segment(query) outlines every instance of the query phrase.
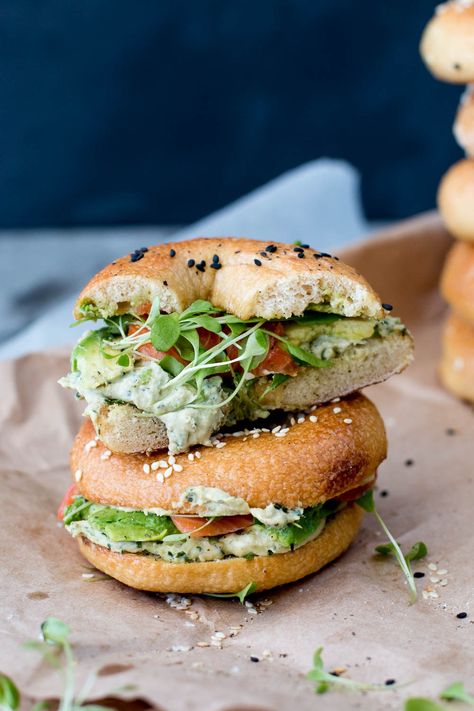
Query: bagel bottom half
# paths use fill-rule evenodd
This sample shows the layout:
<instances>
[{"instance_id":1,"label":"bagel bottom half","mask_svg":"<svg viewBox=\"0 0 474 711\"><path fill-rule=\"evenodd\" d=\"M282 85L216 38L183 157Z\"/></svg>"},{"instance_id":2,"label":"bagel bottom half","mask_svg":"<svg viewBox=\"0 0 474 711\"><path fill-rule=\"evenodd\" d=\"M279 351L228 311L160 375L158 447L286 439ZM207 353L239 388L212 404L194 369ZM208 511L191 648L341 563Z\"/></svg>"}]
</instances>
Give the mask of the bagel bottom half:
<instances>
[{"instance_id":1,"label":"bagel bottom half","mask_svg":"<svg viewBox=\"0 0 474 711\"><path fill-rule=\"evenodd\" d=\"M445 325L443 336L443 352L439 370L440 379L445 388L457 397L470 402L474 402L474 327L452 312Z\"/></svg>"},{"instance_id":2,"label":"bagel bottom half","mask_svg":"<svg viewBox=\"0 0 474 711\"><path fill-rule=\"evenodd\" d=\"M257 590L261 591L295 581L317 571L335 559L347 549L357 534L364 512L358 505L352 503L330 518L322 532L318 537L292 552L265 556L258 556L250 560L243 558L231 558L209 562L169 563L151 555L113 552L82 537L77 538L82 554L93 566L130 587L153 592L200 593L235 593L254 581Z\"/></svg>"}]
</instances>

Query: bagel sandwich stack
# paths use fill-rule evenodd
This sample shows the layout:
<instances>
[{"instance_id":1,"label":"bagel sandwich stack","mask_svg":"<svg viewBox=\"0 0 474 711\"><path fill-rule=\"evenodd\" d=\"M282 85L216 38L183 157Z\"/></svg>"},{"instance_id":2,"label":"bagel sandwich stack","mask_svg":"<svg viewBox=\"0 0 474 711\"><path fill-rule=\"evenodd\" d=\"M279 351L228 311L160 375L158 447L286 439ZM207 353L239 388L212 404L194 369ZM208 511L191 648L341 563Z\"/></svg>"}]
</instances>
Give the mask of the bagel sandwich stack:
<instances>
[{"instance_id":1,"label":"bagel sandwich stack","mask_svg":"<svg viewBox=\"0 0 474 711\"><path fill-rule=\"evenodd\" d=\"M357 391L403 370L414 357L411 334L358 273L332 256L307 247L232 238L208 238L140 249L106 267L89 282L76 302L75 318L100 326L84 333L72 351L71 372L59 381L86 402L85 418L71 450L72 484L59 508L59 516L87 559L100 570L133 587L151 591L191 593L233 593L253 583L253 589L264 590L311 574L341 554L355 537L364 511L356 502L374 484L378 466L387 455L384 424L374 405Z\"/></svg>"},{"instance_id":2,"label":"bagel sandwich stack","mask_svg":"<svg viewBox=\"0 0 474 711\"><path fill-rule=\"evenodd\" d=\"M462 97L452 130L457 141L467 156L452 166L443 177L438 190L438 205L441 216L447 228L457 241L451 249L445 264L441 280L441 292L452 309L443 331L442 356L439 372L443 385L456 396L474 403L474 157L474 3L470 0L456 0L440 5L425 29L421 42L421 54L427 66L435 77L448 82L468 85Z\"/></svg>"}]
</instances>

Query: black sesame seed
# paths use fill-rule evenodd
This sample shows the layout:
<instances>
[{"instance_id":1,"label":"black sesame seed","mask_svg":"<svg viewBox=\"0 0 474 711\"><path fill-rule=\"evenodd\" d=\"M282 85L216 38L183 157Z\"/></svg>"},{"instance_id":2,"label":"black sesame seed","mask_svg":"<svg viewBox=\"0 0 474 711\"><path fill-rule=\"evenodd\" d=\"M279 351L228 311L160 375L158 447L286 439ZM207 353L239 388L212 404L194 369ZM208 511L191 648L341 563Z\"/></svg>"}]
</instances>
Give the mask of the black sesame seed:
<instances>
[{"instance_id":1,"label":"black sesame seed","mask_svg":"<svg viewBox=\"0 0 474 711\"><path fill-rule=\"evenodd\" d=\"M301 244L301 248L307 249L310 248L309 244Z\"/></svg>"},{"instance_id":2,"label":"black sesame seed","mask_svg":"<svg viewBox=\"0 0 474 711\"><path fill-rule=\"evenodd\" d=\"M340 261L340 258L337 256L333 256L333 259L337 261Z\"/></svg>"},{"instance_id":3,"label":"black sesame seed","mask_svg":"<svg viewBox=\"0 0 474 711\"><path fill-rule=\"evenodd\" d=\"M302 247L298 246L293 248L293 251L297 253L303 253L304 251L304 249Z\"/></svg>"},{"instance_id":4,"label":"black sesame seed","mask_svg":"<svg viewBox=\"0 0 474 711\"><path fill-rule=\"evenodd\" d=\"M189 259L187 262L187 266L190 268L192 268L195 264L195 260L193 259Z\"/></svg>"},{"instance_id":5,"label":"black sesame seed","mask_svg":"<svg viewBox=\"0 0 474 711\"><path fill-rule=\"evenodd\" d=\"M406 459L404 463L406 467L408 467L413 466L414 462L414 460L412 459Z\"/></svg>"},{"instance_id":6,"label":"black sesame seed","mask_svg":"<svg viewBox=\"0 0 474 711\"><path fill-rule=\"evenodd\" d=\"M130 255L130 260L132 263L141 260L144 256L144 254L140 252L135 252Z\"/></svg>"},{"instance_id":7,"label":"black sesame seed","mask_svg":"<svg viewBox=\"0 0 474 711\"><path fill-rule=\"evenodd\" d=\"M321 257L332 258L332 255L328 253L322 252L320 254Z\"/></svg>"},{"instance_id":8,"label":"black sesame seed","mask_svg":"<svg viewBox=\"0 0 474 711\"><path fill-rule=\"evenodd\" d=\"M385 681L385 685L388 686L394 685L396 682L396 680L394 679L388 679Z\"/></svg>"},{"instance_id":9,"label":"black sesame seed","mask_svg":"<svg viewBox=\"0 0 474 711\"><path fill-rule=\"evenodd\" d=\"M380 492L380 496L383 497L387 497L389 494L388 490L383 490Z\"/></svg>"},{"instance_id":10,"label":"black sesame seed","mask_svg":"<svg viewBox=\"0 0 474 711\"><path fill-rule=\"evenodd\" d=\"M254 656L250 656L250 661L254 662L256 663L260 661L258 657Z\"/></svg>"},{"instance_id":11,"label":"black sesame seed","mask_svg":"<svg viewBox=\"0 0 474 711\"><path fill-rule=\"evenodd\" d=\"M277 250L277 246L275 245L270 244L265 247L265 251L272 253L276 252Z\"/></svg>"},{"instance_id":12,"label":"black sesame seed","mask_svg":"<svg viewBox=\"0 0 474 711\"><path fill-rule=\"evenodd\" d=\"M313 256L316 259L320 259L323 255L320 253L314 253Z\"/></svg>"},{"instance_id":13,"label":"black sesame seed","mask_svg":"<svg viewBox=\"0 0 474 711\"><path fill-rule=\"evenodd\" d=\"M382 303L382 308L386 311L392 311L394 306L388 303Z\"/></svg>"},{"instance_id":14,"label":"black sesame seed","mask_svg":"<svg viewBox=\"0 0 474 711\"><path fill-rule=\"evenodd\" d=\"M203 273L205 270L206 263L203 259L200 263L196 264L196 269Z\"/></svg>"},{"instance_id":15,"label":"black sesame seed","mask_svg":"<svg viewBox=\"0 0 474 711\"><path fill-rule=\"evenodd\" d=\"M146 247L142 247L138 250L144 253L148 252L150 250Z\"/></svg>"},{"instance_id":16,"label":"black sesame seed","mask_svg":"<svg viewBox=\"0 0 474 711\"><path fill-rule=\"evenodd\" d=\"M449 436L454 436L456 434L456 430L452 428L448 428L447 430L446 428L446 434Z\"/></svg>"},{"instance_id":17,"label":"black sesame seed","mask_svg":"<svg viewBox=\"0 0 474 711\"><path fill-rule=\"evenodd\" d=\"M414 577L417 578L423 578L425 575L425 573L421 571L418 571L414 573Z\"/></svg>"},{"instance_id":18,"label":"black sesame seed","mask_svg":"<svg viewBox=\"0 0 474 711\"><path fill-rule=\"evenodd\" d=\"M301 252L297 254L298 258L304 258L305 256L304 252Z\"/></svg>"},{"instance_id":19,"label":"black sesame seed","mask_svg":"<svg viewBox=\"0 0 474 711\"><path fill-rule=\"evenodd\" d=\"M214 254L212 258L212 262L219 262L219 256L216 254Z\"/></svg>"},{"instance_id":20,"label":"black sesame seed","mask_svg":"<svg viewBox=\"0 0 474 711\"><path fill-rule=\"evenodd\" d=\"M262 265L262 262L258 259L254 259L254 261L255 265L260 266Z\"/></svg>"},{"instance_id":21,"label":"black sesame seed","mask_svg":"<svg viewBox=\"0 0 474 711\"><path fill-rule=\"evenodd\" d=\"M468 614L467 612L460 612L455 616L459 619L463 619L467 618Z\"/></svg>"},{"instance_id":22,"label":"black sesame seed","mask_svg":"<svg viewBox=\"0 0 474 711\"><path fill-rule=\"evenodd\" d=\"M166 286L168 286L168 282L166 280L162 282L164 283L163 284Z\"/></svg>"},{"instance_id":23,"label":"black sesame seed","mask_svg":"<svg viewBox=\"0 0 474 711\"><path fill-rule=\"evenodd\" d=\"M176 255L176 251L174 249L170 249L169 253L170 257L174 257Z\"/></svg>"},{"instance_id":24,"label":"black sesame seed","mask_svg":"<svg viewBox=\"0 0 474 711\"><path fill-rule=\"evenodd\" d=\"M262 252L261 250L260 255L265 258L269 258L269 256L267 252L263 251Z\"/></svg>"},{"instance_id":25,"label":"black sesame seed","mask_svg":"<svg viewBox=\"0 0 474 711\"><path fill-rule=\"evenodd\" d=\"M211 268L218 270L218 269L222 268L222 264L215 262L211 264L210 267Z\"/></svg>"}]
</instances>

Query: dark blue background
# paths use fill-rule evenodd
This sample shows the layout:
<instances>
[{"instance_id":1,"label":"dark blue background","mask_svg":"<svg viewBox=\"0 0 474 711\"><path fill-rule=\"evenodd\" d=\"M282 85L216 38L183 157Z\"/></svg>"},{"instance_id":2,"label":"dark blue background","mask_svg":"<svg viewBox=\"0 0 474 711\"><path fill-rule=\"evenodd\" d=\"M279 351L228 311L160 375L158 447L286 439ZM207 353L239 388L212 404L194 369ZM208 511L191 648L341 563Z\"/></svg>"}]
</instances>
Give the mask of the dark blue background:
<instances>
[{"instance_id":1,"label":"dark blue background","mask_svg":"<svg viewBox=\"0 0 474 711\"><path fill-rule=\"evenodd\" d=\"M321 155L349 159L362 172L364 206L370 218L400 218L433 206L439 176L460 153L451 136L451 126L460 90L432 80L419 58L418 44L422 28L434 10L433 0L377 2L342 0L73 0L0 0L0 227L22 226L138 223L183 224L205 215L292 167Z\"/></svg>"}]
</instances>

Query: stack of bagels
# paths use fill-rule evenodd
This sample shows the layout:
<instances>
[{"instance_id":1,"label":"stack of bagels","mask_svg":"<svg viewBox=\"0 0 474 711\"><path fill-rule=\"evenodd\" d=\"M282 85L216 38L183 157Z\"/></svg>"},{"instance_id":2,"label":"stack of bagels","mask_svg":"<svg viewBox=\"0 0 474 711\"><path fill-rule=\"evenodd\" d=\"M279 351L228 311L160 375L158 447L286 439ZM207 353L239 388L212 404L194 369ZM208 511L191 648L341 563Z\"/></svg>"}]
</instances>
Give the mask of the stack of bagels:
<instances>
[{"instance_id":1,"label":"stack of bagels","mask_svg":"<svg viewBox=\"0 0 474 711\"><path fill-rule=\"evenodd\" d=\"M428 68L436 78L451 83L468 85L462 97L453 128L455 138L466 154L465 158L454 164L443 177L438 190L438 207L446 227L457 240L448 255L443 271L441 283L442 294L452 309L444 328L442 360L440 366L440 377L445 387L456 396L474 403L474 164L474 0L453 0L437 7L435 14L426 27L421 40L421 55Z\"/></svg>"}]
</instances>

